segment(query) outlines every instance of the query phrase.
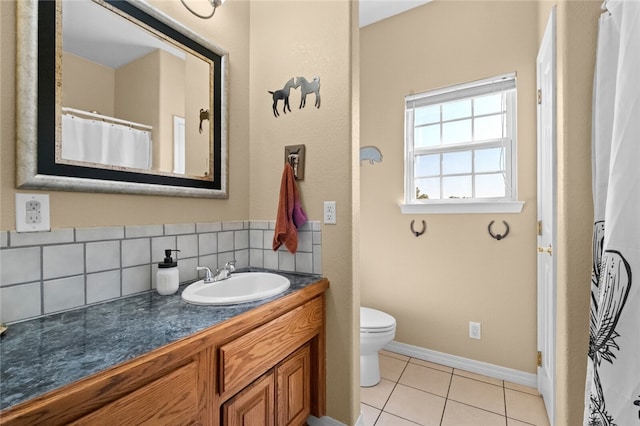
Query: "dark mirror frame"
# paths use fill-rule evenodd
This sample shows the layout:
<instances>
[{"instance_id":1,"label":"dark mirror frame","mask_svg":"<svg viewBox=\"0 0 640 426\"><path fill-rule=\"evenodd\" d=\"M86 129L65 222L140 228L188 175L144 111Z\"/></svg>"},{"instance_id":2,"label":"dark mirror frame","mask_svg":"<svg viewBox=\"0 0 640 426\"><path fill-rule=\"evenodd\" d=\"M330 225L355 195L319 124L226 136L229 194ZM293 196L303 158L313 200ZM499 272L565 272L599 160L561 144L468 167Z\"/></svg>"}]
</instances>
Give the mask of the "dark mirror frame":
<instances>
[{"instance_id":1,"label":"dark mirror frame","mask_svg":"<svg viewBox=\"0 0 640 426\"><path fill-rule=\"evenodd\" d=\"M141 21L168 37L210 59L214 65L212 117L213 123L213 180L194 179L56 163L55 158L56 118L60 113L60 107L57 103L57 72L57 37L61 37L56 27L57 1L43 0L23 0L16 2L17 15L16 123L17 127L16 156L17 188L50 189L72 191L126 193L208 198L228 198L228 133L227 100L228 86L227 71L228 53L146 3L135 0L104 0L104 2Z\"/></svg>"}]
</instances>

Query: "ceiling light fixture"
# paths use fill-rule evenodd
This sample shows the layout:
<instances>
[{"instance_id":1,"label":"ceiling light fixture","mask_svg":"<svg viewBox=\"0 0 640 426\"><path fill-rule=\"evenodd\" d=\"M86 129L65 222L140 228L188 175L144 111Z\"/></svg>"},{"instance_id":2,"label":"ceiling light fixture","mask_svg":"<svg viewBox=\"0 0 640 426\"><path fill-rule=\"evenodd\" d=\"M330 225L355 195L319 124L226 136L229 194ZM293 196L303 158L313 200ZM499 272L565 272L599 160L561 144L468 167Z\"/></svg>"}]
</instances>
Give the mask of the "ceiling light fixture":
<instances>
[{"instance_id":1,"label":"ceiling light fixture","mask_svg":"<svg viewBox=\"0 0 640 426\"><path fill-rule=\"evenodd\" d=\"M209 4L211 5L212 9L211 13L208 15L204 15L199 13L190 8L185 1L186 0L181 0L182 4L193 14L198 17L203 19L207 19L211 18L214 14L216 10L225 0L208 0Z\"/></svg>"}]
</instances>

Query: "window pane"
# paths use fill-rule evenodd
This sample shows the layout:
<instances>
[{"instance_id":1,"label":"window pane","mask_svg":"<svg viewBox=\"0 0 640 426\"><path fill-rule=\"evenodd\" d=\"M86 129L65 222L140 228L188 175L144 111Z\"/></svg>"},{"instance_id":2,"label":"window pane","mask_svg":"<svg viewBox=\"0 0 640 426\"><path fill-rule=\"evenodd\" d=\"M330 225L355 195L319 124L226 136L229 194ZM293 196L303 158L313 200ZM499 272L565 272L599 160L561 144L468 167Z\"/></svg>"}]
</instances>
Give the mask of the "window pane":
<instances>
[{"instance_id":1,"label":"window pane","mask_svg":"<svg viewBox=\"0 0 640 426\"><path fill-rule=\"evenodd\" d=\"M432 154L430 155L420 155L416 156L415 161L415 177L432 176L440 176L440 154Z\"/></svg>"},{"instance_id":2,"label":"window pane","mask_svg":"<svg viewBox=\"0 0 640 426\"><path fill-rule=\"evenodd\" d=\"M415 179L416 189L416 199L440 199L440 178L428 178L424 179Z\"/></svg>"},{"instance_id":3,"label":"window pane","mask_svg":"<svg viewBox=\"0 0 640 426\"><path fill-rule=\"evenodd\" d=\"M461 152L452 152L443 154L443 174L447 175L452 174L471 173L472 157L471 151L463 151Z\"/></svg>"},{"instance_id":4,"label":"window pane","mask_svg":"<svg viewBox=\"0 0 640 426\"><path fill-rule=\"evenodd\" d=\"M471 176L456 176L454 177L443 177L443 188L442 190L443 194L443 199L448 198L470 198L472 195Z\"/></svg>"},{"instance_id":5,"label":"window pane","mask_svg":"<svg viewBox=\"0 0 640 426\"><path fill-rule=\"evenodd\" d=\"M476 175L475 179L476 185L476 198L499 197L506 197L505 179L502 173L498 174Z\"/></svg>"},{"instance_id":6,"label":"window pane","mask_svg":"<svg viewBox=\"0 0 640 426\"><path fill-rule=\"evenodd\" d=\"M423 147L438 146L440 143L440 124L435 124L437 125L433 125L415 128L414 147Z\"/></svg>"},{"instance_id":7,"label":"window pane","mask_svg":"<svg viewBox=\"0 0 640 426\"><path fill-rule=\"evenodd\" d=\"M500 171L504 171L504 152L503 148L491 148L487 149L476 149L474 158L475 172L479 173L483 172Z\"/></svg>"},{"instance_id":8,"label":"window pane","mask_svg":"<svg viewBox=\"0 0 640 426\"><path fill-rule=\"evenodd\" d=\"M414 120L416 125L428 124L438 122L440 121L440 105L434 105L430 106L422 107L415 109L415 113Z\"/></svg>"},{"instance_id":9,"label":"window pane","mask_svg":"<svg viewBox=\"0 0 640 426\"><path fill-rule=\"evenodd\" d=\"M502 104L502 94L493 94L491 95L483 96L474 99L474 115L481 115L501 112L503 111Z\"/></svg>"},{"instance_id":10,"label":"window pane","mask_svg":"<svg viewBox=\"0 0 640 426\"><path fill-rule=\"evenodd\" d=\"M443 121L451 120L460 118L471 117L471 99L464 100L443 104L442 107Z\"/></svg>"},{"instance_id":11,"label":"window pane","mask_svg":"<svg viewBox=\"0 0 640 426\"><path fill-rule=\"evenodd\" d=\"M503 137L503 114L498 115L493 115L485 117L477 118L474 121L474 140L498 139Z\"/></svg>"},{"instance_id":12,"label":"window pane","mask_svg":"<svg viewBox=\"0 0 640 426\"><path fill-rule=\"evenodd\" d=\"M471 131L471 119L446 123L443 124L442 144L450 144L471 141L472 136Z\"/></svg>"}]
</instances>

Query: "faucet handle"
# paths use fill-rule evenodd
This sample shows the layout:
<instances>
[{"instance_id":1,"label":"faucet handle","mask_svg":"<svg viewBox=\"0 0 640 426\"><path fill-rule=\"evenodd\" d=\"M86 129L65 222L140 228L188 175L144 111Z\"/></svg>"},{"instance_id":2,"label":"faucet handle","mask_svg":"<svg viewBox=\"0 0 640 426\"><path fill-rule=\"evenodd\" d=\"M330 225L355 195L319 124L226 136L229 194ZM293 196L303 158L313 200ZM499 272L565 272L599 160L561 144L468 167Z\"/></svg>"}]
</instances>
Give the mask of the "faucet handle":
<instances>
[{"instance_id":1,"label":"faucet handle","mask_svg":"<svg viewBox=\"0 0 640 426\"><path fill-rule=\"evenodd\" d=\"M225 263L225 267L224 268L231 272L235 271L235 266L236 260L232 260Z\"/></svg>"},{"instance_id":2,"label":"faucet handle","mask_svg":"<svg viewBox=\"0 0 640 426\"><path fill-rule=\"evenodd\" d=\"M213 278L211 270L207 267L199 266L196 267L197 271L205 270L205 276L204 281L205 283L209 283L213 281Z\"/></svg>"}]
</instances>

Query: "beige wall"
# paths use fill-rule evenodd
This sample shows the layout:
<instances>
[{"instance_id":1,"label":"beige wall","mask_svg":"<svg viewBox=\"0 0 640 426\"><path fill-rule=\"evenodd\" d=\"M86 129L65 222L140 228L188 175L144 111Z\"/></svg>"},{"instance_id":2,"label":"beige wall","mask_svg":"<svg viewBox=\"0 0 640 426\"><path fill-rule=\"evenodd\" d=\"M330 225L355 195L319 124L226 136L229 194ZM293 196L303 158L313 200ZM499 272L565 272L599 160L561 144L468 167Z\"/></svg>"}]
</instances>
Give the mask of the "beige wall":
<instances>
[{"instance_id":1,"label":"beige wall","mask_svg":"<svg viewBox=\"0 0 640 426\"><path fill-rule=\"evenodd\" d=\"M357 303L352 275L352 182L351 61L353 37L358 37L349 29L352 5L347 1L255 1L251 7L251 143L249 160L251 189L250 218L256 220L272 218L276 215L278 194L284 163L284 145L306 144L305 179L298 183L303 205L309 217L321 221L323 201L332 200L337 202L337 225L323 225L323 274L329 278L331 286L327 295L327 360L328 412L331 417L347 424L354 424L359 410L358 375L351 367L358 349L359 336L356 332L353 314ZM300 92L294 89L290 93L291 112L282 114L282 101L279 102L280 117L274 117L272 110L272 97L266 92L281 89L290 77L304 76L308 81L317 76L321 79L321 109L314 108L314 95L308 95L306 107L299 110Z\"/></svg>"},{"instance_id":2,"label":"beige wall","mask_svg":"<svg viewBox=\"0 0 640 426\"><path fill-rule=\"evenodd\" d=\"M584 392L588 338L591 256L591 240L593 225L593 211L591 185L591 112L593 73L595 61L597 26L601 2L564 0L558 3L558 185L557 268L557 406L556 425L581 425L584 406Z\"/></svg>"},{"instance_id":3,"label":"beige wall","mask_svg":"<svg viewBox=\"0 0 640 426\"><path fill-rule=\"evenodd\" d=\"M63 60L63 73L64 79L62 83L62 106L80 109L86 111L97 111L102 115L114 116L115 100L115 73L113 69L87 60L81 57L68 53L64 53Z\"/></svg>"},{"instance_id":4,"label":"beige wall","mask_svg":"<svg viewBox=\"0 0 640 426\"><path fill-rule=\"evenodd\" d=\"M358 361L357 308L359 303L357 285L353 280L353 236L352 209L353 176L352 135L358 135L352 124L353 95L352 80L358 82L351 69L352 56L357 55L357 26L352 26L357 16L357 4L347 1L227 1L209 21L192 17L179 2L152 0L152 5L229 51L229 200L217 200L131 195L77 193L50 191L52 228L143 224L197 222L239 219L274 219L276 212L276 204L283 164L283 145L303 143L307 145L306 179L299 184L304 205L310 220L321 220L323 200L336 200L338 208L338 225L323 227L323 271L332 283L327 296L327 383L328 415L347 424L354 424L359 412L358 372L354 365ZM19 192L15 188L15 41L15 2L2 1L0 21L2 54L0 68L1 145L0 230L15 230L14 193ZM321 76L322 108L314 109L312 100L304 110L298 110L299 95L291 98L292 114L276 119L271 112L271 99L266 91L279 88L288 78L299 75L309 78Z\"/></svg>"},{"instance_id":5,"label":"beige wall","mask_svg":"<svg viewBox=\"0 0 640 426\"><path fill-rule=\"evenodd\" d=\"M383 161L374 165L365 162L361 167L361 224L362 304L387 311L398 320L395 341L530 373L536 373L536 157L535 62L538 45L536 3L531 1L512 2L437 1L361 29L361 146L374 145L382 151ZM402 215L397 204L403 200L404 182L403 125L404 95L516 71L517 75L517 102L518 198L526 203L521 214ZM503 232L502 219L509 223L510 233L504 240L496 241L488 235L487 226L493 219L496 232ZM482 340L473 340L468 337L468 321L482 323ZM419 225L424 218L428 231L417 239L408 228L412 219Z\"/></svg>"}]
</instances>

